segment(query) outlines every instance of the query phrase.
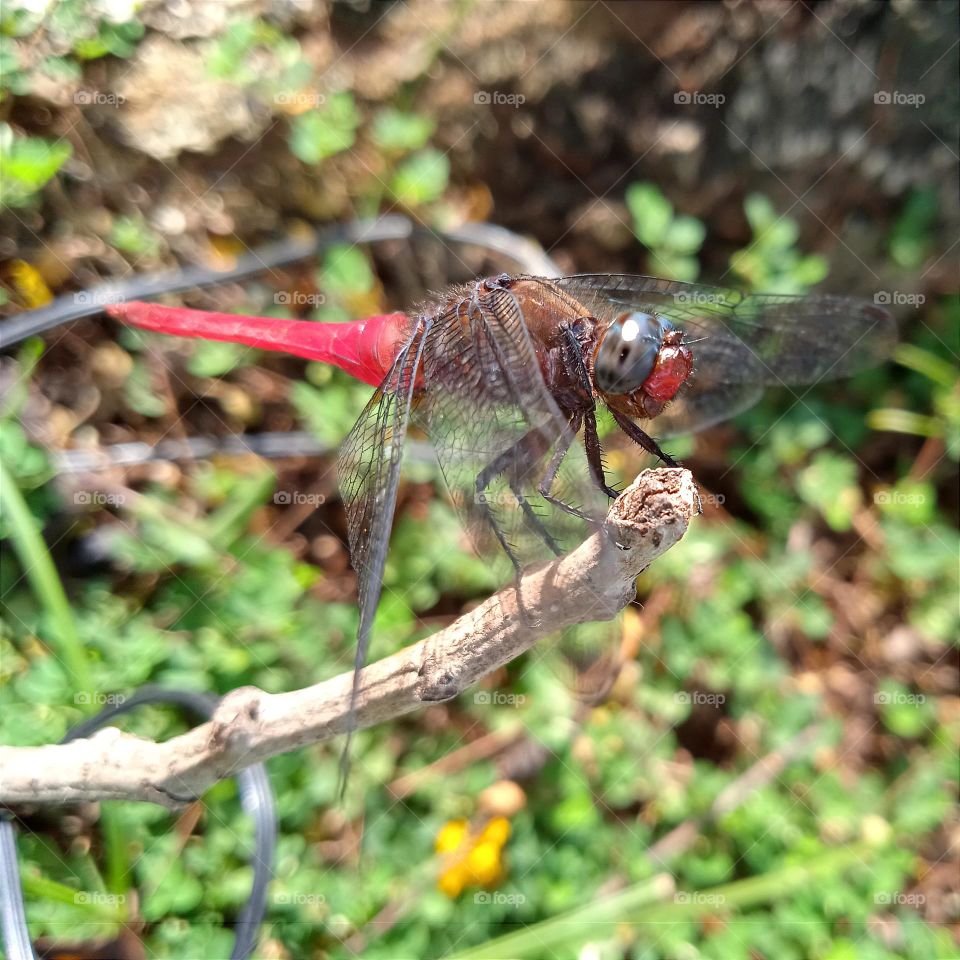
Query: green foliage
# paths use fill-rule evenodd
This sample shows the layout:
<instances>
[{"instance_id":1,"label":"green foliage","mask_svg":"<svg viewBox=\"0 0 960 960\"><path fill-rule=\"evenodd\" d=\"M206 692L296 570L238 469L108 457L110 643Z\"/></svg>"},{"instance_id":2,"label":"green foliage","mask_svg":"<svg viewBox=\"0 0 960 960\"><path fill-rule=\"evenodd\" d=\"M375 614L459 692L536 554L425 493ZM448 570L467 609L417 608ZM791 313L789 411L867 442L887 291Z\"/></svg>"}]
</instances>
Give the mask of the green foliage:
<instances>
[{"instance_id":1,"label":"green foliage","mask_svg":"<svg viewBox=\"0 0 960 960\"><path fill-rule=\"evenodd\" d=\"M960 457L960 388L950 351L960 338L960 307L953 297L924 307L922 322L908 324L893 367L796 396L771 394L707 448L671 440L671 453L705 459L728 497L711 499L682 542L640 577L646 611L623 629L635 653L609 703L592 710L576 700L544 649L532 651L456 701L356 735L351 795L341 807L336 798L337 742L304 749L268 762L280 818L279 850L263 936L263 955L347 956L344 940L359 932L365 958L540 955L547 949L598 957L833 960L953 957L952 942L898 896L924 879L918 849L934 848L952 809L956 729L931 677L959 637L956 506L947 472ZM342 516L328 504L276 540L290 516L278 495L301 481L333 497L333 457L311 462L309 480L285 463L273 470L244 459L131 475L138 496L72 498L17 418L27 410L28 390L56 398L38 353L27 347L4 382L0 458L7 471L0 573L0 742L35 745L56 740L93 708L146 683L219 692L249 684L280 693L334 676L351 666L358 617L346 567L320 561L331 547L341 561ZM62 939L104 938L134 913L150 956L226 958L234 920L250 886L250 829L230 783L211 789L189 836L164 809L106 803L89 847L42 828L20 839L32 934ZM344 207L372 214L395 201L429 220L450 193L450 161L430 144L437 121L416 109L416 84L405 85L394 104L372 107L347 92L325 95L299 41L270 20L231 16L208 48L207 73L289 119L289 150L306 165L298 176L349 184ZM407 462L371 656L398 650L489 595L502 578L493 564L472 554L434 466ZM431 769L466 744L524 732L534 761L506 848L506 876L494 896L449 898L436 889L435 837L450 818L482 819L481 792L502 776L501 757ZM86 58L130 55L143 30L107 20L102 2L68 0L61 4L6 3L0 10L0 72L6 92L26 96L41 74L78 84ZM799 293L824 277L826 261L798 250L799 227L753 194L745 202L753 239L730 263L749 288ZM369 398L371 390L320 364L271 368L290 413L271 409L269 423L293 417L334 449ZM652 183L634 183L625 198L652 273L695 280L706 226L676 209ZM173 421L144 349L152 336L125 328L117 339L134 361L121 387L97 386L108 421L92 416L77 439L131 427L155 437ZM373 262L360 247L329 249L306 282L324 296L309 316L323 323L385 308ZM69 145L22 136L0 125L5 203L31 205L69 157ZM911 195L880 245L902 269L915 269L933 253L938 212L933 189ZM212 341L182 348L188 374L252 392L258 352ZM751 766L817 723L815 742L732 810L715 808ZM132 259L162 253L161 239L139 215L116 217L106 241ZM167 738L187 723L170 708L150 708L117 721L140 737ZM696 822L693 846L655 862L649 849L687 821ZM20 40L47 30L64 52L27 67ZM92 570L74 572L70 558L90 535L106 558ZM129 898L117 904L78 903L76 892L112 890ZM423 778L401 801L384 786L410 774ZM356 169L353 149L375 152L375 172ZM670 872L681 894L665 896L653 879ZM901 642L916 652L895 661L880 654ZM890 452L871 430L902 434ZM916 450L928 440L934 455L921 471ZM371 923L400 905L401 923ZM844 729L866 729L862 745L843 738Z\"/></svg>"},{"instance_id":2,"label":"green foliage","mask_svg":"<svg viewBox=\"0 0 960 960\"><path fill-rule=\"evenodd\" d=\"M435 122L429 117L414 113L406 113L389 107L379 112L374 118L372 126L373 141L383 150L390 153L399 153L422 149L426 144L435 129Z\"/></svg>"},{"instance_id":3,"label":"green foliage","mask_svg":"<svg viewBox=\"0 0 960 960\"><path fill-rule=\"evenodd\" d=\"M334 95L322 106L294 117L291 123L290 148L294 155L306 164L316 164L329 157L348 149L353 145L360 118L352 95L345 91Z\"/></svg>"},{"instance_id":4,"label":"green foliage","mask_svg":"<svg viewBox=\"0 0 960 960\"><path fill-rule=\"evenodd\" d=\"M307 87L313 77L313 70L305 59L299 42L265 20L256 18L239 18L230 21L222 34L216 38L205 60L207 72L211 77L251 91L266 100L272 97L274 104L281 105L294 102L300 91Z\"/></svg>"},{"instance_id":5,"label":"green foliage","mask_svg":"<svg viewBox=\"0 0 960 960\"><path fill-rule=\"evenodd\" d=\"M917 190L911 193L902 211L891 232L889 242L890 256L897 265L905 269L913 270L922 266L931 252L933 242L932 231L938 219L940 201L936 189L931 187L926 189Z\"/></svg>"},{"instance_id":6,"label":"green foliage","mask_svg":"<svg viewBox=\"0 0 960 960\"><path fill-rule=\"evenodd\" d=\"M654 183L633 183L627 188L625 199L633 220L635 237L650 251L650 271L655 275L688 281L696 280L699 274L698 254L706 235L706 229L702 222L692 217L676 213L672 205Z\"/></svg>"},{"instance_id":7,"label":"green foliage","mask_svg":"<svg viewBox=\"0 0 960 960\"><path fill-rule=\"evenodd\" d=\"M436 149L429 148L415 153L403 162L397 169L390 182L391 193L400 202L409 207L415 207L436 201L444 192L448 184L450 168L448 157Z\"/></svg>"},{"instance_id":8,"label":"green foliage","mask_svg":"<svg viewBox=\"0 0 960 960\"><path fill-rule=\"evenodd\" d=\"M744 209L754 237L749 246L733 254L730 259L731 269L749 289L772 293L791 294L803 293L826 277L829 267L825 258L819 255L803 255L795 248L799 237L799 226L793 218L778 215L770 200L761 194L750 194L745 198Z\"/></svg>"},{"instance_id":9,"label":"green foliage","mask_svg":"<svg viewBox=\"0 0 960 960\"><path fill-rule=\"evenodd\" d=\"M119 216L113 222L108 240L114 247L136 258L148 256L156 254L160 247L160 238L150 227L141 215L135 216Z\"/></svg>"},{"instance_id":10,"label":"green foliage","mask_svg":"<svg viewBox=\"0 0 960 960\"><path fill-rule=\"evenodd\" d=\"M960 370L943 357L943 341L938 338L936 342L924 347L910 343L902 343L895 349L894 360L918 376L915 381L925 395L922 406L910 409L888 408L874 410L868 416L868 423L875 429L934 439L942 442L948 456L955 461L960 461ZM955 343L960 337L960 298L953 296L945 299L942 310L947 322L946 341Z\"/></svg>"},{"instance_id":11,"label":"green foliage","mask_svg":"<svg viewBox=\"0 0 960 960\"><path fill-rule=\"evenodd\" d=\"M66 140L52 141L42 138L17 136L8 124L0 122L0 207L23 207L33 202L39 190L52 179L72 154L71 145Z\"/></svg>"}]
</instances>

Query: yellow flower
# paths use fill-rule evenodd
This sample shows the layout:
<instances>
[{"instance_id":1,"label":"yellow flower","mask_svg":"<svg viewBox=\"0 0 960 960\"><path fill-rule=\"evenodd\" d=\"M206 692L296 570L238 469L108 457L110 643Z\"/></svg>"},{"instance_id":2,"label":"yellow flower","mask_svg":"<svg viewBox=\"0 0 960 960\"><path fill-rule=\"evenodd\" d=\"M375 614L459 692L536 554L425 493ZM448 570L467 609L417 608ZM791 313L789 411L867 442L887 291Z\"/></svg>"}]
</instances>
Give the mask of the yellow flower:
<instances>
[{"instance_id":1,"label":"yellow flower","mask_svg":"<svg viewBox=\"0 0 960 960\"><path fill-rule=\"evenodd\" d=\"M510 835L511 830L509 822L506 817L498 816L491 819L484 829L481 835L482 839L496 844L501 847L505 844Z\"/></svg>"},{"instance_id":2,"label":"yellow flower","mask_svg":"<svg viewBox=\"0 0 960 960\"><path fill-rule=\"evenodd\" d=\"M53 299L53 295L40 272L26 261L17 259L11 262L7 268L12 284L26 308L35 308L45 305Z\"/></svg>"},{"instance_id":3,"label":"yellow flower","mask_svg":"<svg viewBox=\"0 0 960 960\"><path fill-rule=\"evenodd\" d=\"M493 843L481 842L472 849L467 857L466 866L472 882L481 886L485 886L494 882L500 873L500 861L501 847Z\"/></svg>"},{"instance_id":4,"label":"yellow flower","mask_svg":"<svg viewBox=\"0 0 960 960\"><path fill-rule=\"evenodd\" d=\"M439 853L449 853L455 851L461 844L466 836L468 829L468 822L464 819L457 819L448 822L443 826L437 836L435 843L435 850Z\"/></svg>"},{"instance_id":5,"label":"yellow flower","mask_svg":"<svg viewBox=\"0 0 960 960\"><path fill-rule=\"evenodd\" d=\"M449 821L440 829L435 842L435 850L443 856L443 864L438 881L438 888L451 899L460 895L467 886L492 887L501 882L505 873L502 855L503 847L510 835L510 823L505 817L493 817L479 832L472 831L467 821L463 819Z\"/></svg>"}]
</instances>

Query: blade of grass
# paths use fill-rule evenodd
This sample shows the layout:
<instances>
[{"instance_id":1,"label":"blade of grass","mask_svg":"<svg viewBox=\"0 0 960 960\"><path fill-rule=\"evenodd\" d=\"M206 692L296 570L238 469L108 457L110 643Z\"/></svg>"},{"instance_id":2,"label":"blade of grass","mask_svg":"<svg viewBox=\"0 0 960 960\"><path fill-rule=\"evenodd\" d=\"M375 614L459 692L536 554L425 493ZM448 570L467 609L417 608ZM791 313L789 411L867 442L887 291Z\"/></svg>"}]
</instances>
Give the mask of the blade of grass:
<instances>
[{"instance_id":1,"label":"blade of grass","mask_svg":"<svg viewBox=\"0 0 960 960\"><path fill-rule=\"evenodd\" d=\"M656 938L656 927L713 914L745 909L775 900L809 885L821 877L841 872L863 861L878 849L876 844L860 843L821 853L815 860L802 864L793 864L761 876L744 879L691 894L678 894L673 902L647 905L671 895L673 887L669 877L662 875L635 885L611 897L568 912L487 942L451 957L447 960L517 960L545 955L550 947L563 946L568 950L589 940L609 939L618 927L628 923L636 929L649 924Z\"/></svg>"},{"instance_id":2,"label":"blade of grass","mask_svg":"<svg viewBox=\"0 0 960 960\"><path fill-rule=\"evenodd\" d=\"M49 552L26 502L4 463L0 460L0 509L25 575L37 600L46 612L52 630L51 639L55 653L67 669L74 690L92 693L94 685L93 674L66 594ZM123 830L118 811L104 808L101 819L108 870L106 888L119 895L126 887L129 870ZM92 713L96 707L96 698L89 696L86 705L78 704L85 712Z\"/></svg>"},{"instance_id":3,"label":"blade of grass","mask_svg":"<svg viewBox=\"0 0 960 960\"><path fill-rule=\"evenodd\" d=\"M87 914L119 925L126 921L128 913L125 899L119 901L115 904L108 902L98 902L96 897L82 891L42 876L29 872L24 872L21 876L21 881L24 892L36 900L43 900L70 905Z\"/></svg>"},{"instance_id":4,"label":"blade of grass","mask_svg":"<svg viewBox=\"0 0 960 960\"><path fill-rule=\"evenodd\" d=\"M54 652L67 669L75 690L92 691L93 684L92 673L63 587L49 553L27 504L5 464L0 461L0 512L4 516L10 537L26 577L37 600L45 610L51 627L51 640ZM93 712L94 704L89 704L85 712Z\"/></svg>"}]
</instances>

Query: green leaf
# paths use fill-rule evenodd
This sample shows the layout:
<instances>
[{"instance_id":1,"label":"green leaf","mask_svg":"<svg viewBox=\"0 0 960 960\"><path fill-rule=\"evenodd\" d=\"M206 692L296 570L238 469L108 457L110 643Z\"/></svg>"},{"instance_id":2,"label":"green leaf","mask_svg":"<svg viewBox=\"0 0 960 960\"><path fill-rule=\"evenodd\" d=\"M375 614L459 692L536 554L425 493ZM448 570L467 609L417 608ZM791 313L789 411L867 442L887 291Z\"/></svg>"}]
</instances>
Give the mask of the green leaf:
<instances>
[{"instance_id":1,"label":"green leaf","mask_svg":"<svg viewBox=\"0 0 960 960\"><path fill-rule=\"evenodd\" d=\"M72 146L65 140L54 142L35 137L17 138L11 127L4 123L0 123L0 207L6 206L15 207L24 205L32 199L36 192L52 179L72 154Z\"/></svg>"},{"instance_id":2,"label":"green leaf","mask_svg":"<svg viewBox=\"0 0 960 960\"><path fill-rule=\"evenodd\" d=\"M319 278L322 289L333 295L342 297L367 293L374 289L376 281L366 255L358 246L339 245L331 248L325 255Z\"/></svg>"},{"instance_id":3,"label":"green leaf","mask_svg":"<svg viewBox=\"0 0 960 960\"><path fill-rule=\"evenodd\" d=\"M306 164L316 164L328 157L350 148L355 141L355 132L360 120L352 95L345 92L334 94L323 107L295 116L291 123L290 147L295 156Z\"/></svg>"},{"instance_id":4,"label":"green leaf","mask_svg":"<svg viewBox=\"0 0 960 960\"><path fill-rule=\"evenodd\" d=\"M414 207L434 201L442 195L448 183L450 166L448 158L438 150L430 148L413 155L399 167L391 180L390 190L396 199L407 206Z\"/></svg>"},{"instance_id":5,"label":"green leaf","mask_svg":"<svg viewBox=\"0 0 960 960\"><path fill-rule=\"evenodd\" d=\"M706 228L702 222L693 217L681 215L674 218L667 228L663 243L672 250L682 254L694 254L699 251L706 236Z\"/></svg>"},{"instance_id":6,"label":"green leaf","mask_svg":"<svg viewBox=\"0 0 960 960\"><path fill-rule=\"evenodd\" d=\"M191 374L200 377L220 377L233 370L246 359L251 360L253 356L249 347L232 343L213 341L196 341L186 365L187 369Z\"/></svg>"},{"instance_id":7,"label":"green leaf","mask_svg":"<svg viewBox=\"0 0 960 960\"><path fill-rule=\"evenodd\" d=\"M754 234L759 234L771 224L776 218L776 212L771 201L765 195L753 193L747 195L744 201L744 210L749 224Z\"/></svg>"},{"instance_id":8,"label":"green leaf","mask_svg":"<svg viewBox=\"0 0 960 960\"><path fill-rule=\"evenodd\" d=\"M654 184L643 182L631 184L627 189L625 196L626 203L634 221L634 232L640 242L649 248L656 247L663 242L667 229L673 218L673 206Z\"/></svg>"},{"instance_id":9,"label":"green leaf","mask_svg":"<svg viewBox=\"0 0 960 960\"><path fill-rule=\"evenodd\" d=\"M425 145L435 128L435 122L429 117L413 113L405 113L393 108L387 108L376 115L373 122L372 134L375 142L386 151L403 152L420 149Z\"/></svg>"},{"instance_id":10,"label":"green leaf","mask_svg":"<svg viewBox=\"0 0 960 960\"><path fill-rule=\"evenodd\" d=\"M810 465L798 475L797 488L803 500L818 508L832 529L840 531L849 529L854 512L860 504L862 498L860 489L856 482L856 464L848 458L829 451L820 451L813 459Z\"/></svg>"}]
</instances>

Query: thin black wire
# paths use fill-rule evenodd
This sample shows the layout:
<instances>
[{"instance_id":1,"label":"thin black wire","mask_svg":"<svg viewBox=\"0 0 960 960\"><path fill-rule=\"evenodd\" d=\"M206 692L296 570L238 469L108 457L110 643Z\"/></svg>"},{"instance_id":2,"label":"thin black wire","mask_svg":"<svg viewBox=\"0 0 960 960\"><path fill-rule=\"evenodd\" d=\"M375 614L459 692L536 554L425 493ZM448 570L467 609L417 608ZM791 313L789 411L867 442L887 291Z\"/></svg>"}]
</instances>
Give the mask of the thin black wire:
<instances>
[{"instance_id":1,"label":"thin black wire","mask_svg":"<svg viewBox=\"0 0 960 960\"><path fill-rule=\"evenodd\" d=\"M264 764L256 764L239 773L236 778L242 808L254 823L253 881L251 891L235 923L236 934L229 960L247 960L256 945L257 933L267 910L267 889L271 879L277 840L275 801ZM35 960L26 922L17 861L14 824L7 813L0 815L0 932L8 960ZM164 703L177 705L202 720L209 719L219 701L217 697L203 693L146 686L119 704L112 705L72 728L60 743L66 743L88 736L117 717L145 704Z\"/></svg>"}]
</instances>

